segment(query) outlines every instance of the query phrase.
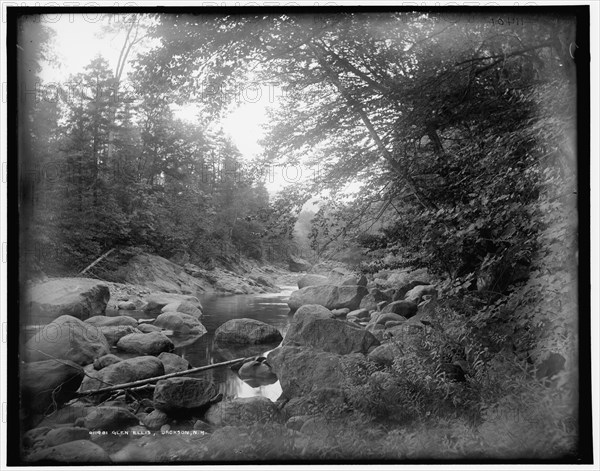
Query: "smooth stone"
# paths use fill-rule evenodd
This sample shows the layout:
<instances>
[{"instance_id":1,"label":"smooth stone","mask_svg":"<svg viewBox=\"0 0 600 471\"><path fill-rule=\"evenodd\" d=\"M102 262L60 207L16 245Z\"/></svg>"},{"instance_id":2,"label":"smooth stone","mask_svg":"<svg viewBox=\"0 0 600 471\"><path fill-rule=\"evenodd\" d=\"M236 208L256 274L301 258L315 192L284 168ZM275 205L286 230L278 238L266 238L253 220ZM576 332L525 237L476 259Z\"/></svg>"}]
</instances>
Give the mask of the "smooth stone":
<instances>
[{"instance_id":1,"label":"smooth stone","mask_svg":"<svg viewBox=\"0 0 600 471\"><path fill-rule=\"evenodd\" d=\"M204 325L195 316L179 312L164 312L155 319L154 325L163 329L170 330L176 333L187 335L203 335L208 332Z\"/></svg>"},{"instance_id":2,"label":"smooth stone","mask_svg":"<svg viewBox=\"0 0 600 471\"><path fill-rule=\"evenodd\" d=\"M245 318L233 319L228 321L223 324L216 330L214 339L216 344L259 344L280 342L283 337L277 328L263 322L257 320Z\"/></svg>"},{"instance_id":3,"label":"smooth stone","mask_svg":"<svg viewBox=\"0 0 600 471\"><path fill-rule=\"evenodd\" d=\"M80 392L95 390L105 387L109 384L114 385L123 384L164 375L164 367L162 362L154 356L147 355L123 360L114 364L105 367L98 371L92 370L84 379L80 388ZM89 397L90 401L101 401L105 396L101 394L97 394Z\"/></svg>"},{"instance_id":4,"label":"smooth stone","mask_svg":"<svg viewBox=\"0 0 600 471\"><path fill-rule=\"evenodd\" d=\"M151 332L146 334L142 333L136 333L127 335L121 338L117 343L117 348L123 352L134 353L145 355L157 355L163 352L171 352L174 348L174 343L166 336L159 332Z\"/></svg>"},{"instance_id":5,"label":"smooth stone","mask_svg":"<svg viewBox=\"0 0 600 471\"><path fill-rule=\"evenodd\" d=\"M56 278L25 288L23 295L23 305L22 320L28 324L38 324L43 320L52 320L66 315L82 320L92 316L104 314L107 305L110 298L110 294L108 286L102 282L88 278Z\"/></svg>"},{"instance_id":6,"label":"smooth stone","mask_svg":"<svg viewBox=\"0 0 600 471\"><path fill-rule=\"evenodd\" d=\"M56 319L38 332L25 344L24 352L24 359L29 362L42 361L52 358L63 360L69 360L80 365L85 365L93 363L94 359L109 353L110 347L105 337L97 327L87 324L72 316L65 315Z\"/></svg>"},{"instance_id":7,"label":"smooth stone","mask_svg":"<svg viewBox=\"0 0 600 471\"><path fill-rule=\"evenodd\" d=\"M331 310L333 309L348 308L352 310L358 309L362 299L369 291L363 286L346 286L323 285L319 286L309 286L293 292L290 297L288 303L290 309L294 311L306 304L319 304Z\"/></svg>"},{"instance_id":8,"label":"smooth stone","mask_svg":"<svg viewBox=\"0 0 600 471\"><path fill-rule=\"evenodd\" d=\"M155 388L153 401L156 409L169 413L175 413L192 410L207 405L216 394L216 389L212 381L202 378L177 377L158 381Z\"/></svg>"}]
</instances>

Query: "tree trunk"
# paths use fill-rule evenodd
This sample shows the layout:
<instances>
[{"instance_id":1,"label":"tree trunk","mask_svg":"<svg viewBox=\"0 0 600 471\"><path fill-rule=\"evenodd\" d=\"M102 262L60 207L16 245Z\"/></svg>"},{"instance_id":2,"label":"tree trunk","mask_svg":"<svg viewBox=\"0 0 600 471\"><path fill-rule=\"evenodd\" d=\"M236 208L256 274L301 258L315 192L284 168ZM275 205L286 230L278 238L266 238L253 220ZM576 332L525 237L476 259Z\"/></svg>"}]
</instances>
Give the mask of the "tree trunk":
<instances>
[{"instance_id":1,"label":"tree trunk","mask_svg":"<svg viewBox=\"0 0 600 471\"><path fill-rule=\"evenodd\" d=\"M428 209L434 209L435 205L422 195L411 178L400 163L396 161L379 136L369 117L366 112L357 100L349 93L341 83L337 74L315 46L309 42L308 45L315 55L319 63L322 67L331 81L350 106L356 111L376 145L382 156L408 187L423 206Z\"/></svg>"}]
</instances>

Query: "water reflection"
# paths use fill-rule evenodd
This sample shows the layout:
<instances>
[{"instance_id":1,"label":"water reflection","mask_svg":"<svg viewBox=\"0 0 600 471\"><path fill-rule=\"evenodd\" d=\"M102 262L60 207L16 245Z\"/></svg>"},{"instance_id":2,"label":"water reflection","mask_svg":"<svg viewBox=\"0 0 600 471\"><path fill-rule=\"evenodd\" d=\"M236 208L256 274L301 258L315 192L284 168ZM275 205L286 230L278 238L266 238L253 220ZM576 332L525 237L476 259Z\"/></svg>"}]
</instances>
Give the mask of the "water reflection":
<instances>
[{"instance_id":1,"label":"water reflection","mask_svg":"<svg viewBox=\"0 0 600 471\"><path fill-rule=\"evenodd\" d=\"M284 336L290 320L289 309L286 301L294 287L287 287L281 293L262 295L243 295L223 296L215 295L200 297L204 312L201 321L209 331L202 336L170 336L175 345L175 353L186 359L192 367L197 367L246 357L265 356L278 344L258 345L249 345L240 347L232 346L223 347L214 345L214 331L221 325L230 319L243 318L251 318L265 322L278 328ZM231 367L222 367L195 374L213 380L219 391L227 398L263 396L275 401L281 394L281 387L276 377L262 378L247 378L243 381Z\"/></svg>"},{"instance_id":2,"label":"water reflection","mask_svg":"<svg viewBox=\"0 0 600 471\"><path fill-rule=\"evenodd\" d=\"M215 330L229 319L248 318L262 321L278 328L285 336L291 316L286 302L290 294L297 287L285 285L280 293L255 295L235 295L231 296L213 295L199 297L204 311L201 321L208 332L202 336L192 335L176 335L169 331L164 331L171 339L175 346L174 352L188 361L192 367L198 367L239 358L245 358L255 356L264 356L278 345L252 345L239 348L235 347L217 348L213 342ZM275 400L281 395L281 388L276 378L271 383L272 378L247 378L245 382L230 367L222 367L190 375L211 378L226 398L262 396ZM151 315L143 311L124 311L106 309L106 316L124 315L147 320ZM22 330L22 345L30 338L45 327L45 325L26 325ZM113 351L123 358L136 357L134 353L129 354Z\"/></svg>"},{"instance_id":3,"label":"water reflection","mask_svg":"<svg viewBox=\"0 0 600 471\"><path fill-rule=\"evenodd\" d=\"M277 381L270 385L258 385L254 387L246 382L242 381L234 372L228 369L228 376L227 381L219 386L219 392L223 393L224 397L232 398L237 397L248 397L263 396L275 401L278 399L282 392L279 381Z\"/></svg>"}]
</instances>

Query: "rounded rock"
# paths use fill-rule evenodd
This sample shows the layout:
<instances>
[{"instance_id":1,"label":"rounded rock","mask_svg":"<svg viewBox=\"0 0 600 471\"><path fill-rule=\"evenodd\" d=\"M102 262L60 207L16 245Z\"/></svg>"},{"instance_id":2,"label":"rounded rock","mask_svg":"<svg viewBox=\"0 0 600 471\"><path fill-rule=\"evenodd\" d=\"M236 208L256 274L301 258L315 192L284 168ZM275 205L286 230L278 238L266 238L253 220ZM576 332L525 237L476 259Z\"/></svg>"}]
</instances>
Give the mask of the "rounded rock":
<instances>
[{"instance_id":1,"label":"rounded rock","mask_svg":"<svg viewBox=\"0 0 600 471\"><path fill-rule=\"evenodd\" d=\"M215 343L222 344L259 344L280 342L283 337L277 328L263 322L257 320L246 318L240 319L233 319L224 323L215 332Z\"/></svg>"}]
</instances>

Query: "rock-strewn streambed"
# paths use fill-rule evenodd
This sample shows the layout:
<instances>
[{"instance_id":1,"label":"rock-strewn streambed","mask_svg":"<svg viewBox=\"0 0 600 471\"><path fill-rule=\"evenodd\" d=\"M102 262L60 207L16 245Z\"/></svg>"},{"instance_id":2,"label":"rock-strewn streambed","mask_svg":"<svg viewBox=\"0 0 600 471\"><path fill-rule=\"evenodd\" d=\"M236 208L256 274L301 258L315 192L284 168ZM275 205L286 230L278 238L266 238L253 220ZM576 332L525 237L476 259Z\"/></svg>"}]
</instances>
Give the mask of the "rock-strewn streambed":
<instances>
[{"instance_id":1,"label":"rock-strewn streambed","mask_svg":"<svg viewBox=\"0 0 600 471\"><path fill-rule=\"evenodd\" d=\"M244 459L240 456L224 457L218 439L221 430L263 423L293 431L300 447L312 429L314 401L346 404L347 373L363 362L371 363L375 371L390 364L399 353L397 346L399 338L405 344L428 328L427 313L438 296L434 287L422 280L408 279L367 280L364 276L338 270L317 276L301 274L293 275L301 289L293 292L287 301L291 309L288 328L281 329L252 318L223 319L214 333L214 344L231 356L240 351L254 352L255 359L235 366L238 375L250 385L271 384L278 379L282 394L275 401L261 395L250 397L223 397L210 374L169 378L136 388L125 388L100 394L84 394L113 385L120 385L189 369L192 365L176 352L173 335L178 333L201 337L208 331L203 323L205 306L192 294L147 292L142 288L76 279L50 280L57 286L62 286L67 312L60 306L61 296L43 297L50 291L46 288L28 293L32 308L25 317L33 320L36 315L57 316L27 340L22 349L21 383L23 395L23 453L26 460L38 462L129 462L194 461L220 459ZM109 316L104 315L114 296L118 297L114 306L123 308Z\"/></svg>"}]
</instances>

